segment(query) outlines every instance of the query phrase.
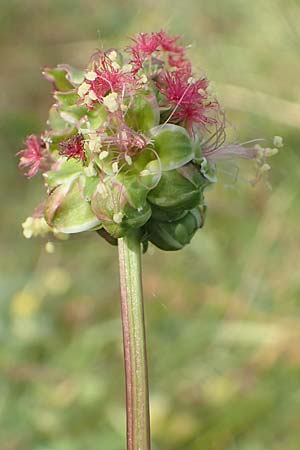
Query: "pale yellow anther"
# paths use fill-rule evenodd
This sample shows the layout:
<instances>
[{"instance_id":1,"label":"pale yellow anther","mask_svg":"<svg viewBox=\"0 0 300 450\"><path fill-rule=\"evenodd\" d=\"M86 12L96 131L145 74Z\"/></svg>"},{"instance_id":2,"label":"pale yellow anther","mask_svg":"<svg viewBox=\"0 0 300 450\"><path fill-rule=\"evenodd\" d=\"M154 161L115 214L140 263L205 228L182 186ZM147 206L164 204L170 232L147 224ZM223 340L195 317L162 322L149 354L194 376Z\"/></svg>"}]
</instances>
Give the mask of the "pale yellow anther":
<instances>
[{"instance_id":1,"label":"pale yellow anther","mask_svg":"<svg viewBox=\"0 0 300 450\"><path fill-rule=\"evenodd\" d=\"M113 174L114 173L118 173L119 168L118 166L118 162L113 162L112 167Z\"/></svg>"},{"instance_id":2,"label":"pale yellow anther","mask_svg":"<svg viewBox=\"0 0 300 450\"><path fill-rule=\"evenodd\" d=\"M114 50L113 50L108 54L108 57L111 61L115 61L117 59L117 55L118 56L116 51Z\"/></svg>"},{"instance_id":3,"label":"pale yellow anther","mask_svg":"<svg viewBox=\"0 0 300 450\"><path fill-rule=\"evenodd\" d=\"M91 100L97 100L97 96L96 93L92 90L90 90L88 95Z\"/></svg>"},{"instance_id":4,"label":"pale yellow anther","mask_svg":"<svg viewBox=\"0 0 300 450\"><path fill-rule=\"evenodd\" d=\"M187 81L189 85L195 84L196 81L194 77L189 77Z\"/></svg>"},{"instance_id":5,"label":"pale yellow anther","mask_svg":"<svg viewBox=\"0 0 300 450\"><path fill-rule=\"evenodd\" d=\"M203 96L207 95L206 94L205 90L203 88L199 88L198 91L199 94Z\"/></svg>"},{"instance_id":6,"label":"pale yellow anther","mask_svg":"<svg viewBox=\"0 0 300 450\"><path fill-rule=\"evenodd\" d=\"M132 158L129 156L131 155L125 154L124 159L125 157L125 161L126 161L128 165L132 165Z\"/></svg>"},{"instance_id":7,"label":"pale yellow anther","mask_svg":"<svg viewBox=\"0 0 300 450\"><path fill-rule=\"evenodd\" d=\"M120 69L120 65L115 61L113 63L112 61L112 66L115 70L119 70Z\"/></svg>"},{"instance_id":8,"label":"pale yellow anther","mask_svg":"<svg viewBox=\"0 0 300 450\"><path fill-rule=\"evenodd\" d=\"M103 103L106 108L112 113L116 112L118 110L119 106L118 101L117 103L118 94L114 92L107 95L103 98Z\"/></svg>"},{"instance_id":9,"label":"pale yellow anther","mask_svg":"<svg viewBox=\"0 0 300 450\"><path fill-rule=\"evenodd\" d=\"M88 106L92 106L92 100L89 96L88 94L84 96L84 103Z\"/></svg>"},{"instance_id":10,"label":"pale yellow anther","mask_svg":"<svg viewBox=\"0 0 300 450\"><path fill-rule=\"evenodd\" d=\"M132 65L130 64L125 64L124 66L123 64L122 71L124 73L130 73L132 70Z\"/></svg>"},{"instance_id":11,"label":"pale yellow anther","mask_svg":"<svg viewBox=\"0 0 300 450\"><path fill-rule=\"evenodd\" d=\"M45 246L45 251L50 254L53 254L55 250L55 247L53 243L51 242L47 242Z\"/></svg>"},{"instance_id":12,"label":"pale yellow anther","mask_svg":"<svg viewBox=\"0 0 300 450\"><path fill-rule=\"evenodd\" d=\"M284 143L283 145L283 138L280 136L274 136L273 143L275 147L279 148L283 147Z\"/></svg>"},{"instance_id":13,"label":"pale yellow anther","mask_svg":"<svg viewBox=\"0 0 300 450\"><path fill-rule=\"evenodd\" d=\"M39 236L44 236L51 230L50 228L43 217L39 218L28 217L22 225L23 229L23 233L24 237L28 239L32 237Z\"/></svg>"},{"instance_id":14,"label":"pale yellow anther","mask_svg":"<svg viewBox=\"0 0 300 450\"><path fill-rule=\"evenodd\" d=\"M272 167L268 164L266 163L262 165L260 169L260 170L262 173L265 172L269 171L271 168Z\"/></svg>"},{"instance_id":15,"label":"pale yellow anther","mask_svg":"<svg viewBox=\"0 0 300 450\"><path fill-rule=\"evenodd\" d=\"M90 85L88 83L84 82L79 86L78 91L78 95L82 98L86 95L90 88Z\"/></svg>"},{"instance_id":16,"label":"pale yellow anther","mask_svg":"<svg viewBox=\"0 0 300 450\"><path fill-rule=\"evenodd\" d=\"M119 213L114 213L113 216L113 221L118 224L120 224L122 222L124 215L124 213L122 212L117 212Z\"/></svg>"},{"instance_id":17,"label":"pale yellow anther","mask_svg":"<svg viewBox=\"0 0 300 450\"><path fill-rule=\"evenodd\" d=\"M147 76L144 74L143 74L140 79L140 82L146 84L148 80Z\"/></svg>"},{"instance_id":18,"label":"pale yellow anther","mask_svg":"<svg viewBox=\"0 0 300 450\"><path fill-rule=\"evenodd\" d=\"M94 81L97 77L97 73L93 71L90 71L86 73L85 78L89 81Z\"/></svg>"},{"instance_id":19,"label":"pale yellow anther","mask_svg":"<svg viewBox=\"0 0 300 450\"><path fill-rule=\"evenodd\" d=\"M265 155L266 157L270 157L276 155L278 152L279 151L278 148L266 148L265 151Z\"/></svg>"},{"instance_id":20,"label":"pale yellow anther","mask_svg":"<svg viewBox=\"0 0 300 450\"><path fill-rule=\"evenodd\" d=\"M101 151L99 155L99 159L102 160L103 160L108 157L109 153L108 151L104 150L105 151Z\"/></svg>"},{"instance_id":21,"label":"pale yellow anther","mask_svg":"<svg viewBox=\"0 0 300 450\"><path fill-rule=\"evenodd\" d=\"M120 107L121 111L126 112L128 110L128 106L124 104L121 104Z\"/></svg>"}]
</instances>

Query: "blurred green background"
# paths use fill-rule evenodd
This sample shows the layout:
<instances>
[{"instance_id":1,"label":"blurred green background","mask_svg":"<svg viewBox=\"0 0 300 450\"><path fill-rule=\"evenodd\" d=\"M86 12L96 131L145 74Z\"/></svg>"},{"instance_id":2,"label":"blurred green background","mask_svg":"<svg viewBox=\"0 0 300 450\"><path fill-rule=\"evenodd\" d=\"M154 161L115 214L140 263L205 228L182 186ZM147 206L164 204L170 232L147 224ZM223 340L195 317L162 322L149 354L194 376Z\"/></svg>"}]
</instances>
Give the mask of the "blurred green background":
<instances>
[{"instance_id":1,"label":"blurred green background","mask_svg":"<svg viewBox=\"0 0 300 450\"><path fill-rule=\"evenodd\" d=\"M300 100L300 0L142 0L25 0L1 0L0 29L1 53L0 127L1 165L1 213L0 422L0 450L123 450L125 445L124 389L116 250L94 234L84 234L56 244L54 255L47 254L42 240L24 240L20 224L31 213L43 194L39 179L27 181L18 171L15 153L22 148L26 134L42 132L51 101L50 86L41 76L40 67L64 62L83 68L94 49L128 44L127 37L139 32L166 28L169 32L182 35L184 42L191 45L190 54L197 67L213 79L232 126L232 135L240 142L257 137L283 136L287 145L273 160L271 193L263 183L253 188L240 175L238 182L224 173L217 188L207 193L209 212L205 228L198 233L190 246L177 253L164 253L152 247L144 257L144 281L149 351L153 442L153 450L298 450L300 441L300 307L299 202L300 187L299 150Z\"/></svg>"}]
</instances>

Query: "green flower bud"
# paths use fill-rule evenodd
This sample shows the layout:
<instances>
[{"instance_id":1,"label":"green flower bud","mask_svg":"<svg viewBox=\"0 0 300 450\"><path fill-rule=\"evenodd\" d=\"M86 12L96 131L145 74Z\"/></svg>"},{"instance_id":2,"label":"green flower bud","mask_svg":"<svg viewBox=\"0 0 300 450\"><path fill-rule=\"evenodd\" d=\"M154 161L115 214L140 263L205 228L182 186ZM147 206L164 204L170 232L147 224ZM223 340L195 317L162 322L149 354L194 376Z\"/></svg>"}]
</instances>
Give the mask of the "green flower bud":
<instances>
[{"instance_id":1,"label":"green flower bud","mask_svg":"<svg viewBox=\"0 0 300 450\"><path fill-rule=\"evenodd\" d=\"M174 209L176 210L180 208L186 210L196 207L200 202L202 198L204 189L209 183L202 175L197 167L194 164L190 163L189 164L174 170L163 172L160 180L157 186L149 193L148 198L151 203L161 208Z\"/></svg>"},{"instance_id":2,"label":"green flower bud","mask_svg":"<svg viewBox=\"0 0 300 450\"><path fill-rule=\"evenodd\" d=\"M163 250L173 251L182 249L185 245L189 244L196 231L203 226L204 222L206 206L203 206L195 208L187 212L181 219L169 222L159 221L153 218L151 218L145 227L148 239L159 248Z\"/></svg>"}]
</instances>

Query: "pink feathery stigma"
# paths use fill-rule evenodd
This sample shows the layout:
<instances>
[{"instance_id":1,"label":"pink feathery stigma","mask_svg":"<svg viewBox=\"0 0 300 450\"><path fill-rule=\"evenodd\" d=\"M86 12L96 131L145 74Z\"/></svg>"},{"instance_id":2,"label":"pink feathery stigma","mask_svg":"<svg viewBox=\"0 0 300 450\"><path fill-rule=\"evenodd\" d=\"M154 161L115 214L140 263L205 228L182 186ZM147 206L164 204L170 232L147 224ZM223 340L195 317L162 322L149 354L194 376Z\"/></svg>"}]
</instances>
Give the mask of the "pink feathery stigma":
<instances>
[{"instance_id":1,"label":"pink feathery stigma","mask_svg":"<svg viewBox=\"0 0 300 450\"><path fill-rule=\"evenodd\" d=\"M190 65L187 58L184 56L186 51L184 47L175 44L178 40L180 36L170 37L163 31L153 33L141 33L131 40L134 40L134 45L127 47L127 51L131 56L131 62L135 67L134 71L137 72L142 67L145 60L150 57L153 57L155 62L164 63L161 59L161 54L166 52L168 59L167 61L170 66L179 68L184 65Z\"/></svg>"},{"instance_id":2,"label":"pink feathery stigma","mask_svg":"<svg viewBox=\"0 0 300 450\"><path fill-rule=\"evenodd\" d=\"M63 141L59 144L60 149L59 152L60 155L67 157L67 159L73 158L81 160L84 164L86 161L86 157L84 149L84 140L82 135L78 134L77 134Z\"/></svg>"},{"instance_id":3,"label":"pink feathery stigma","mask_svg":"<svg viewBox=\"0 0 300 450\"><path fill-rule=\"evenodd\" d=\"M133 91L135 86L136 81L132 73L125 73L119 68L115 68L112 61L111 61L106 53L101 57L100 64L95 63L94 70L96 74L96 78L92 81L86 80L87 83L91 85L92 90L94 91L96 95L99 100L103 98L107 94L110 92L114 92L119 93L124 92L124 90Z\"/></svg>"},{"instance_id":4,"label":"pink feathery stigma","mask_svg":"<svg viewBox=\"0 0 300 450\"><path fill-rule=\"evenodd\" d=\"M26 140L26 148L17 153L20 157L19 169L23 169L29 167L29 170L24 174L29 178L34 177L41 167L43 155L41 149L42 151L42 143L41 139L34 135L30 135Z\"/></svg>"},{"instance_id":5,"label":"pink feathery stigma","mask_svg":"<svg viewBox=\"0 0 300 450\"><path fill-rule=\"evenodd\" d=\"M207 92L208 82L206 78L201 78L195 81L191 76L191 74L188 69L187 71L180 71L164 72L159 78L157 84L160 91L166 97L166 104L161 106L171 106L175 108L172 114L172 120L178 122L186 124L190 129L194 123L201 125L203 125L215 123L216 119L210 116L209 113L212 109L217 109L219 105L217 101L213 99L209 100L209 96Z\"/></svg>"}]
</instances>

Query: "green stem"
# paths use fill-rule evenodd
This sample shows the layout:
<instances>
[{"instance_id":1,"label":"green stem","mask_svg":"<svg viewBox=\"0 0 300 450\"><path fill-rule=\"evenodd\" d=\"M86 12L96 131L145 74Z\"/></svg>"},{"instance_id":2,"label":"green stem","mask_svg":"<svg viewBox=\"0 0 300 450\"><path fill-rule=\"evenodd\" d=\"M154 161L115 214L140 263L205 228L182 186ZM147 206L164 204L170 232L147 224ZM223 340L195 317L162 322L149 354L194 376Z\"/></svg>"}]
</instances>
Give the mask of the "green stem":
<instances>
[{"instance_id":1,"label":"green stem","mask_svg":"<svg viewBox=\"0 0 300 450\"><path fill-rule=\"evenodd\" d=\"M121 305L125 369L126 395L127 435L127 450L150 450L150 434L149 401L146 344L142 286L141 273L141 244L138 235L133 233L118 240L119 260L121 295Z\"/></svg>"}]
</instances>

